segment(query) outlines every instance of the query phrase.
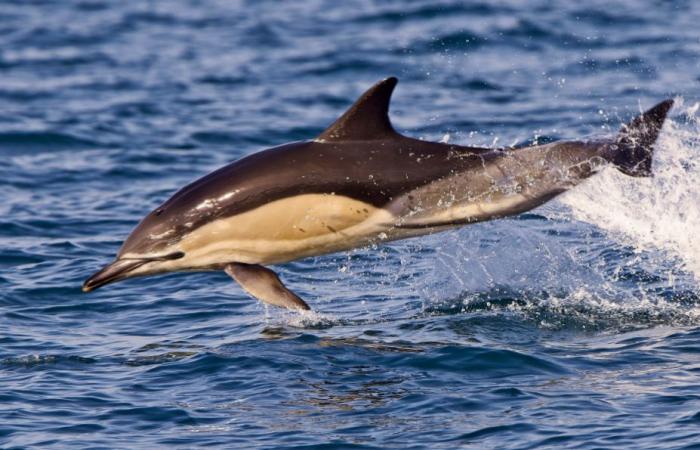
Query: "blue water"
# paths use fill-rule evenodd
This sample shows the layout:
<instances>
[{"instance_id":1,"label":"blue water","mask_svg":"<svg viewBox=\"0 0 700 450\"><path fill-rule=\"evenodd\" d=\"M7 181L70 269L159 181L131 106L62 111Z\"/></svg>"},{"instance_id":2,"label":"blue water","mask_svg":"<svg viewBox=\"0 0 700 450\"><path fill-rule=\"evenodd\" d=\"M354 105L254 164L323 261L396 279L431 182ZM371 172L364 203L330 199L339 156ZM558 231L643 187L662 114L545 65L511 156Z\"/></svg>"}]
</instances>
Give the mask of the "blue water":
<instances>
[{"instance_id":1,"label":"blue water","mask_svg":"<svg viewBox=\"0 0 700 450\"><path fill-rule=\"evenodd\" d=\"M296 448L353 449L700 448L700 163L700 122L697 115L700 92L700 3L691 1L508 1L504 2L410 1L291 2L214 0L119 2L92 0L39 1L5 0L0 11L0 448ZM655 180L632 179L608 170L564 198L520 217L470 226L457 231L290 263L277 268L287 283L317 311L303 316L266 308L248 297L223 273L176 274L125 281L86 295L79 290L83 279L108 262L139 219L183 185L232 160L270 146L315 136L376 80L392 75L400 77L391 112L395 127L410 136L473 145L508 145L612 132L638 111L672 95L678 103L659 141Z\"/></svg>"}]
</instances>

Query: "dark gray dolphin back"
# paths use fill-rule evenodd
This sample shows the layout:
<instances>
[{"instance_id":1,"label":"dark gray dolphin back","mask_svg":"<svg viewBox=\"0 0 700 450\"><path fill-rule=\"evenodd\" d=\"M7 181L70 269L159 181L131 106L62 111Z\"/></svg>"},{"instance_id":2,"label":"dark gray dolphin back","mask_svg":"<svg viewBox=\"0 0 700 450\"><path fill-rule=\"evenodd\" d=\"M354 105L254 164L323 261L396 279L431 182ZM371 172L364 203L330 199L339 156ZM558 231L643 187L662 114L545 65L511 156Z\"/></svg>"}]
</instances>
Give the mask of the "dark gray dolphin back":
<instances>
[{"instance_id":1,"label":"dark gray dolphin back","mask_svg":"<svg viewBox=\"0 0 700 450\"><path fill-rule=\"evenodd\" d=\"M314 193L344 195L381 208L398 196L437 179L460 172L483 162L483 158L490 158L495 153L490 149L467 147L422 141L403 136L395 132L388 117L389 104L392 92L397 82L396 78L388 78L373 86L354 103L350 109L337 120L314 141L292 143L250 155L209 174L182 189L162 205L145 217L124 243L118 255L133 253L143 254L156 252L179 240L187 233L213 220L241 213L278 199L303 194Z\"/></svg>"}]
</instances>

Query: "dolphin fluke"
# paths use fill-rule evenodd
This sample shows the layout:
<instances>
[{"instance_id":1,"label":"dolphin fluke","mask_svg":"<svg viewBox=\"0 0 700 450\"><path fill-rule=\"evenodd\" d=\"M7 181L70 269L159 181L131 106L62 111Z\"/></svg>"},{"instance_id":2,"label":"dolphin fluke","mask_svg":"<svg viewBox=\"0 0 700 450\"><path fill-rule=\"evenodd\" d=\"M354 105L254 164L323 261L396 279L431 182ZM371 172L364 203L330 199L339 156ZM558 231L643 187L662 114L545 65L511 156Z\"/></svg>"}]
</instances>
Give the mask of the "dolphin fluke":
<instances>
[{"instance_id":1,"label":"dolphin fluke","mask_svg":"<svg viewBox=\"0 0 700 450\"><path fill-rule=\"evenodd\" d=\"M612 147L612 161L620 171L627 175L635 177L652 177L652 170L653 148L667 115L673 104L673 100L669 99L659 103L630 122L622 127L615 143Z\"/></svg>"}]
</instances>

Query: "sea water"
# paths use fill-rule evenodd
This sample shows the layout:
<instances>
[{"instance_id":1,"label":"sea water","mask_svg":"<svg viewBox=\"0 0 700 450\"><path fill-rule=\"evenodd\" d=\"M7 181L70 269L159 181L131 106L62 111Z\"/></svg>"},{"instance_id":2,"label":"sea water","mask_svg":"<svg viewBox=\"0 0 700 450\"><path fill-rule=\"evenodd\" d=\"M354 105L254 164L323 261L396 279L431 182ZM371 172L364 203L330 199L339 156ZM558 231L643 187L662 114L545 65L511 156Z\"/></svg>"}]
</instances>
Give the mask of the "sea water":
<instances>
[{"instance_id":1,"label":"sea water","mask_svg":"<svg viewBox=\"0 0 700 450\"><path fill-rule=\"evenodd\" d=\"M199 0L131 2L7 0L0 8L0 448L257 448L354 449L699 448L700 436L700 115L700 5L696 2L596 2L319 1L297 2ZM425 237L288 263L275 270L315 311L299 315L260 305L223 273L176 274L124 281L85 295L79 288L86 277L110 261L137 221L182 186L231 161L264 148L317 135L374 82L391 75L400 79L390 111L395 127L411 137L493 147L614 134L628 119L667 97L677 101L658 141L653 179L629 178L610 168L559 199L527 214Z\"/></svg>"}]
</instances>

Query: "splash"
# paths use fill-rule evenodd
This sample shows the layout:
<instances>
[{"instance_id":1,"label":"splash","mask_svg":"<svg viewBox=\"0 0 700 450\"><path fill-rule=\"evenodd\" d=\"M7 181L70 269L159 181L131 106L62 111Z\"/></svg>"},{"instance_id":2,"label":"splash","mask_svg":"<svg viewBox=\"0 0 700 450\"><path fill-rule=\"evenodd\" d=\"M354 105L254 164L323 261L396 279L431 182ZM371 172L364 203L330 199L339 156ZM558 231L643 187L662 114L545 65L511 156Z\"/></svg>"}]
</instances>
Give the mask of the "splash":
<instances>
[{"instance_id":1,"label":"splash","mask_svg":"<svg viewBox=\"0 0 700 450\"><path fill-rule=\"evenodd\" d=\"M683 99L676 99L676 118L667 122L657 144L653 178L630 178L610 168L563 196L560 200L518 217L469 226L444 236L435 261L433 274L421 291L428 301L424 311L430 315L473 313L513 314L544 328L617 331L665 325L695 325L700 322L700 302L698 287L700 279L700 120L696 115L700 105L683 106Z\"/></svg>"},{"instance_id":2,"label":"splash","mask_svg":"<svg viewBox=\"0 0 700 450\"><path fill-rule=\"evenodd\" d=\"M575 219L594 224L611 235L616 240L641 251L659 251L678 260L680 268L693 274L696 281L700 281L700 160L700 119L696 114L700 105L684 106L682 98L676 100L677 110L681 110L680 120L668 120L656 146L654 178L644 179L627 177L612 169L608 169L592 180L562 197L562 203L569 207Z\"/></svg>"},{"instance_id":3,"label":"splash","mask_svg":"<svg viewBox=\"0 0 700 450\"><path fill-rule=\"evenodd\" d=\"M296 311L292 312L284 311L282 314L283 318L282 321L287 325L294 328L309 329L321 329L328 328L340 323L339 318L331 314L327 314L311 310L309 311Z\"/></svg>"}]
</instances>

